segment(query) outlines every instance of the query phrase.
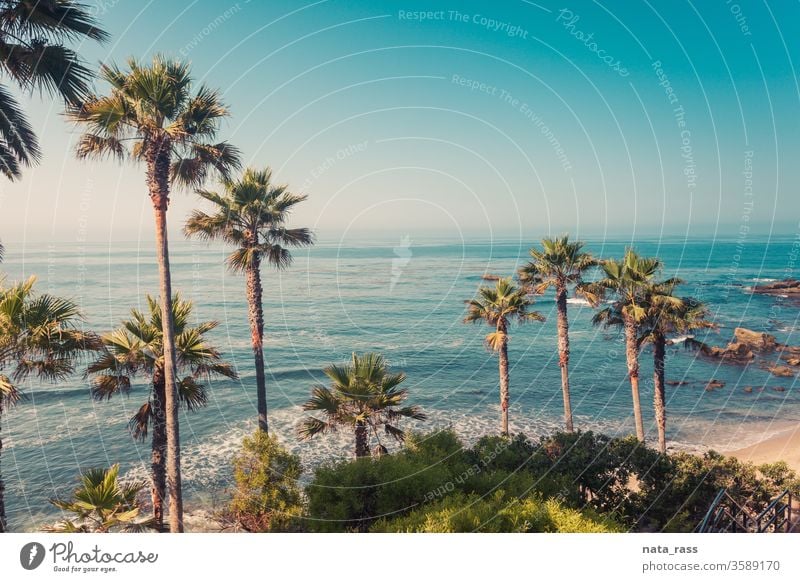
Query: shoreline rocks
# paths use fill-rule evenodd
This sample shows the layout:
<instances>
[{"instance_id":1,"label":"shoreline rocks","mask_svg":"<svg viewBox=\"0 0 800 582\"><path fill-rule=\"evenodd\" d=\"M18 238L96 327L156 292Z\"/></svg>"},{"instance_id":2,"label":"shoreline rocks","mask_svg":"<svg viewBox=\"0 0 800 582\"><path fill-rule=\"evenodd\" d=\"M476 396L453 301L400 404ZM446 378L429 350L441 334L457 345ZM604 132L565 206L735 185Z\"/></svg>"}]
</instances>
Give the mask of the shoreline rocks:
<instances>
[{"instance_id":1,"label":"shoreline rocks","mask_svg":"<svg viewBox=\"0 0 800 582\"><path fill-rule=\"evenodd\" d=\"M745 365L754 360L757 354L773 353L776 349L786 347L776 341L775 336L762 332L758 332L737 326L734 330L734 336L731 342L723 348L703 345L700 349L701 353L706 356L741 365Z\"/></svg>"},{"instance_id":2,"label":"shoreline rocks","mask_svg":"<svg viewBox=\"0 0 800 582\"><path fill-rule=\"evenodd\" d=\"M782 297L793 297L800 300L800 281L792 278L788 279L756 285L751 289L752 293L766 295Z\"/></svg>"}]
</instances>

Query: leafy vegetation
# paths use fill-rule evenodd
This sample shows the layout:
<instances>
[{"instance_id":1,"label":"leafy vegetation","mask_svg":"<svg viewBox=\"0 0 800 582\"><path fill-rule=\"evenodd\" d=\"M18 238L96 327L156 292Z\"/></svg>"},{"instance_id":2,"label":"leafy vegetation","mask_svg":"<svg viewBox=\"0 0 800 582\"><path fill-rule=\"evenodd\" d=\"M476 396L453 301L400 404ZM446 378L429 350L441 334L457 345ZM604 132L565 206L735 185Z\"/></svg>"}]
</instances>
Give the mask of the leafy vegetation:
<instances>
[{"instance_id":1,"label":"leafy vegetation","mask_svg":"<svg viewBox=\"0 0 800 582\"><path fill-rule=\"evenodd\" d=\"M590 510L580 511L566 507L559 501L553 498L545 500L536 495L523 499L506 496L502 490L484 498L474 494L458 493L416 510L401 518L380 520L369 529L373 532L416 533L462 533L466 532L499 533L610 533L623 531L622 526L607 518L600 517Z\"/></svg>"},{"instance_id":2,"label":"leafy vegetation","mask_svg":"<svg viewBox=\"0 0 800 582\"><path fill-rule=\"evenodd\" d=\"M303 406L304 410L322 413L324 419L311 416L304 420L299 429L299 435L306 439L344 427L354 430L356 457L367 457L370 453L369 439L374 438L381 454L389 451L381 442L380 432L401 443L405 438L405 431L397 425L397 421L405 418L425 421L426 416L418 406L402 406L408 395L407 390L399 386L407 379L403 372L392 372L382 355L375 353L359 354L353 353L351 361L343 365L330 365L323 371L331 382L331 387L314 386L311 397Z\"/></svg>"},{"instance_id":3,"label":"leafy vegetation","mask_svg":"<svg viewBox=\"0 0 800 582\"><path fill-rule=\"evenodd\" d=\"M137 497L146 484L136 481L121 484L119 477L119 464L108 468L90 469L81 475L79 486L69 500L55 499L51 501L57 508L74 515L44 529L49 532L74 533L142 532L155 527L152 518L141 518Z\"/></svg>"},{"instance_id":4,"label":"leafy vegetation","mask_svg":"<svg viewBox=\"0 0 800 582\"><path fill-rule=\"evenodd\" d=\"M238 527L250 532L289 531L297 529L298 519L303 513L301 490L297 483L302 471L299 458L285 450L274 437L263 431L259 430L244 439L242 449L233 460L235 488L231 504L225 515L226 520L234 522Z\"/></svg>"},{"instance_id":5,"label":"leafy vegetation","mask_svg":"<svg viewBox=\"0 0 800 582\"><path fill-rule=\"evenodd\" d=\"M95 360L89 364L87 371L92 383L92 395L96 401L110 400L114 395L129 395L134 379L145 375L150 383L149 397L128 422L128 426L135 440L143 441L151 432L151 494L154 518L157 528L162 529L166 494L166 449L167 441L165 403L164 347L160 303L148 294L146 298L148 309L146 313L136 309L131 309L131 318L123 322L119 328L102 336L102 349ZM179 402L185 410L194 411L206 405L208 398L206 381L215 376L238 378L234 368L222 358L218 349L209 343L206 336L219 325L217 321L205 321L192 326L193 304L176 293L172 300L172 311L174 323Z\"/></svg>"},{"instance_id":6,"label":"leafy vegetation","mask_svg":"<svg viewBox=\"0 0 800 582\"><path fill-rule=\"evenodd\" d=\"M46 293L38 294L34 291L35 278L31 277L27 281L7 286L0 280L0 423L5 408L15 405L24 397L20 386L30 378L54 382L67 377L74 372L77 364L83 354L100 348L100 340L94 333L82 330L83 317L75 302ZM4 482L0 472L0 533L6 532L6 521L4 491Z\"/></svg>"},{"instance_id":7,"label":"leafy vegetation","mask_svg":"<svg viewBox=\"0 0 800 582\"><path fill-rule=\"evenodd\" d=\"M165 420L167 440L167 478L169 485L169 520L171 532L183 532L183 498L181 481L177 378L176 373L175 327L171 302L173 298L167 232L167 215L171 189L177 186L200 187L213 172L227 179L240 165L240 151L226 142L215 142L221 121L229 114L217 91L201 85L194 90L189 64L156 55L148 65L131 58L126 71L113 64L102 64L99 76L111 87L107 96L90 95L68 107L68 117L86 130L78 140L76 155L82 159L111 157L145 164L148 194L154 211L157 262L159 267L159 295L162 299L162 327L164 347Z\"/></svg>"},{"instance_id":8,"label":"leafy vegetation","mask_svg":"<svg viewBox=\"0 0 800 582\"><path fill-rule=\"evenodd\" d=\"M236 248L226 259L230 271L246 274L248 313L256 372L257 407L259 429L268 432L265 368L263 350L264 331L263 292L260 269L263 262L278 269L287 268L293 260L290 249L313 244L313 235L308 228L286 228L286 221L295 206L308 197L290 193L287 186L274 184L272 180L272 170L268 168L261 171L247 168L239 180L222 180L223 194L202 190L197 191L200 197L213 204L215 210L210 214L196 209L188 219L184 229L187 235L209 240L220 240Z\"/></svg>"},{"instance_id":9,"label":"leafy vegetation","mask_svg":"<svg viewBox=\"0 0 800 582\"><path fill-rule=\"evenodd\" d=\"M702 457L686 453L665 455L644 446L634 437L617 439L590 432L558 433L532 441L518 434L515 438L485 437L467 449L451 431L412 436L403 451L382 457L357 459L319 467L306 490L308 504L304 530L313 531L408 531L433 532L494 531L691 531L700 523L717 491L724 486L756 513L772 498L786 488L800 494L800 478L783 463L758 467L710 452Z\"/></svg>"},{"instance_id":10,"label":"leafy vegetation","mask_svg":"<svg viewBox=\"0 0 800 582\"><path fill-rule=\"evenodd\" d=\"M519 269L518 275L521 282L532 294L541 295L550 287L554 287L557 311L557 323L559 364L561 371L562 396L564 405L565 428L567 432L573 432L573 422L568 370L570 353L569 340L569 324L567 314L567 297L570 285L581 288L584 273L600 263L590 253L583 251L584 243L580 241L570 241L568 235L558 238L542 238L541 248L530 248L531 261Z\"/></svg>"},{"instance_id":11,"label":"leafy vegetation","mask_svg":"<svg viewBox=\"0 0 800 582\"><path fill-rule=\"evenodd\" d=\"M484 337L487 348L498 354L501 418L501 434L509 435L508 413L510 400L510 380L508 350L509 337L508 333L509 325L514 320L521 324L531 321L544 321L544 317L538 312L529 310L533 302L524 289L516 286L509 277L497 281L495 287L481 287L478 291L478 297L467 301L467 312L464 323L484 323L495 329Z\"/></svg>"}]
</instances>

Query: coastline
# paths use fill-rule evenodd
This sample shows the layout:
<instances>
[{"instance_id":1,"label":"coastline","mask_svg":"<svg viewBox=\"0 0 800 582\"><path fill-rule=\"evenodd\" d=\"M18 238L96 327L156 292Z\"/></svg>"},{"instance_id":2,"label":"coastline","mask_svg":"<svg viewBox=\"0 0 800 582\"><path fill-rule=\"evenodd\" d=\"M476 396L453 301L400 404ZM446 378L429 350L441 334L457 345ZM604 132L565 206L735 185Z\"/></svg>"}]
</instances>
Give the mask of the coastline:
<instances>
[{"instance_id":1,"label":"coastline","mask_svg":"<svg viewBox=\"0 0 800 582\"><path fill-rule=\"evenodd\" d=\"M742 461L749 461L756 464L773 463L779 461L784 461L796 472L800 473L800 426L779 433L750 446L738 449L723 451L725 455L732 456Z\"/></svg>"}]
</instances>

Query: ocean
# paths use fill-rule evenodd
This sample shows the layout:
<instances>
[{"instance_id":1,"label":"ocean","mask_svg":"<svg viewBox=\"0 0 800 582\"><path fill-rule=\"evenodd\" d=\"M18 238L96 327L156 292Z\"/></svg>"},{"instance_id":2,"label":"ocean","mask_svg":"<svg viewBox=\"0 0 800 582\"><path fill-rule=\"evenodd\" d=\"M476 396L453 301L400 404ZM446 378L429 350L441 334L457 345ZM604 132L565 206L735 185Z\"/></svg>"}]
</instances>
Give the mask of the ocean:
<instances>
[{"instance_id":1,"label":"ocean","mask_svg":"<svg viewBox=\"0 0 800 582\"><path fill-rule=\"evenodd\" d=\"M322 242L307 250L296 251L294 265L282 272L264 268L267 379L271 426L289 448L299 453L308 472L319 463L352 455L352 437L342 433L300 443L293 432L303 413L300 408L328 363L345 361L352 352L378 351L408 376L409 402L421 405L430 415L430 420L413 426L418 429L451 426L468 441L499 429L497 359L482 346L488 326L462 324L464 300L472 297L486 274L510 275L527 260L527 241L440 241L411 236L390 240ZM48 499L70 494L80 470L120 462L125 474L146 479L150 446L131 441L126 421L147 398L148 386L144 377L127 396L94 403L82 372L56 385L30 381L24 387L28 399L3 415L2 473L7 485L6 502L11 530L31 530L58 517ZM178 240L171 244L173 288L194 302L197 321L218 320L220 325L209 337L239 372L240 380L212 380L208 407L181 416L184 479L188 508L215 506L224 501L230 477L230 460L244 435L255 429L255 388L243 277L225 271L223 246ZM794 276L799 244L792 238L708 240L639 239L635 246L642 255L662 257L666 276L679 276L687 282L680 291L707 301L718 327L697 337L715 345L726 345L737 326L768 332L786 344L799 345L797 306L784 299L748 293L752 284ZM733 450L756 442L800 422L800 391L795 379L774 377L757 366L742 368L704 359L677 344L668 349L666 380L686 384L667 387L668 439L675 448ZM9 282L37 274L39 290L74 298L85 312L87 327L101 333L117 327L133 306L146 310L145 293L157 294L157 271L152 243L104 244L14 245L6 241L7 256L2 268ZM576 428L623 435L633 432L631 398L620 332L592 327L592 307L571 298L571 386ZM537 436L559 428L562 410L553 295L538 297L536 307L548 320L511 328L511 429ZM652 353L646 348L642 354L642 400L649 439L656 438L652 410ZM587 240L588 249L602 257L620 256L630 240ZM725 387L707 392L705 385L711 379L723 380Z\"/></svg>"}]
</instances>

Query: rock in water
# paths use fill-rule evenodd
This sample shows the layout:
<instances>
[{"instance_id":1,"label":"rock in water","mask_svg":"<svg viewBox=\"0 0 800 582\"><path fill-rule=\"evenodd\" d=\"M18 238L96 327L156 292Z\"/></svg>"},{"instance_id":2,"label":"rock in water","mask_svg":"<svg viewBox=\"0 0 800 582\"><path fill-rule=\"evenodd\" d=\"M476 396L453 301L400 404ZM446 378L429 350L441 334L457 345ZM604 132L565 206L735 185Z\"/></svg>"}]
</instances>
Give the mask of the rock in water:
<instances>
[{"instance_id":1,"label":"rock in water","mask_svg":"<svg viewBox=\"0 0 800 582\"><path fill-rule=\"evenodd\" d=\"M775 365L777 366L771 366L765 367L769 372L776 376L783 377L794 377L796 373L793 369L788 366Z\"/></svg>"},{"instance_id":2,"label":"rock in water","mask_svg":"<svg viewBox=\"0 0 800 582\"><path fill-rule=\"evenodd\" d=\"M753 360L757 354L769 353L782 346L777 341L775 337L766 333L753 331L745 328L735 328L733 340L724 348L713 346L701 346L701 353L712 358L718 358L733 363L744 365Z\"/></svg>"},{"instance_id":3,"label":"rock in water","mask_svg":"<svg viewBox=\"0 0 800 582\"><path fill-rule=\"evenodd\" d=\"M752 293L784 297L791 297L800 298L800 281L793 279L787 279L780 281L772 282L761 285L757 285L752 288Z\"/></svg>"}]
</instances>

